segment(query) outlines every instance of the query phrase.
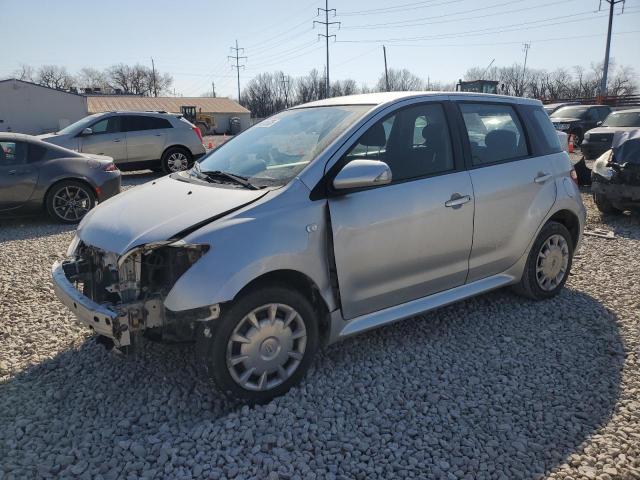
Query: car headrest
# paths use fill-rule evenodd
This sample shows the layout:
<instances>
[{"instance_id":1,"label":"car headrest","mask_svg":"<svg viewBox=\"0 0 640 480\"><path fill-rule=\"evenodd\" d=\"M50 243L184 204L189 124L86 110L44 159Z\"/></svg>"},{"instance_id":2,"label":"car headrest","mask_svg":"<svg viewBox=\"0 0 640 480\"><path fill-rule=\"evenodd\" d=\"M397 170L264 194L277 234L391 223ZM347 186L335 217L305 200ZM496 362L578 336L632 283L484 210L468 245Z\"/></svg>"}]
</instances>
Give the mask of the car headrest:
<instances>
[{"instance_id":1,"label":"car headrest","mask_svg":"<svg viewBox=\"0 0 640 480\"><path fill-rule=\"evenodd\" d=\"M487 148L503 151L515 151L517 147L517 139L516 135L513 131L497 129L489 132L485 138L485 144Z\"/></svg>"},{"instance_id":2,"label":"car headrest","mask_svg":"<svg viewBox=\"0 0 640 480\"><path fill-rule=\"evenodd\" d=\"M422 130L422 135L426 142L429 142L441 137L443 133L443 126L438 123L433 123L425 126Z\"/></svg>"},{"instance_id":3,"label":"car headrest","mask_svg":"<svg viewBox=\"0 0 640 480\"><path fill-rule=\"evenodd\" d=\"M386 145L386 136L384 128L382 123L377 123L366 131L364 135L360 138L359 143L364 146L371 147L382 147Z\"/></svg>"}]
</instances>

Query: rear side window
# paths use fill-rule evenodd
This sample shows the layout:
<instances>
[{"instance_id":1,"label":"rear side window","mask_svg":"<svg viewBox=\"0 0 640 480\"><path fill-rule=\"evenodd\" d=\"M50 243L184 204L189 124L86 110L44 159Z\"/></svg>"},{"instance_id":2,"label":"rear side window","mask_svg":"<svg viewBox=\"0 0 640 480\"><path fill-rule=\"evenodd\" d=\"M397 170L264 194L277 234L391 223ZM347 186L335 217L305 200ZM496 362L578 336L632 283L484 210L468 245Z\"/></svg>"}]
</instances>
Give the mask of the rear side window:
<instances>
[{"instance_id":1,"label":"rear side window","mask_svg":"<svg viewBox=\"0 0 640 480\"><path fill-rule=\"evenodd\" d=\"M469 139L473 165L477 166L524 158L530 154L522 125L514 108L510 105L475 103L461 103L460 106Z\"/></svg>"},{"instance_id":2,"label":"rear side window","mask_svg":"<svg viewBox=\"0 0 640 480\"><path fill-rule=\"evenodd\" d=\"M135 116L126 116L124 121L125 125L125 131L139 131L172 128L171 123L167 119L148 116Z\"/></svg>"},{"instance_id":3,"label":"rear side window","mask_svg":"<svg viewBox=\"0 0 640 480\"><path fill-rule=\"evenodd\" d=\"M0 166L4 165L8 166L15 165L21 165L26 163L27 155L27 144L23 142L5 141L0 141Z\"/></svg>"},{"instance_id":4,"label":"rear side window","mask_svg":"<svg viewBox=\"0 0 640 480\"><path fill-rule=\"evenodd\" d=\"M557 132L554 127L549 117L541 107L535 107L530 110L531 114L528 123L531 123L536 132L538 141L541 143L541 154L546 154L557 153L562 150Z\"/></svg>"}]
</instances>

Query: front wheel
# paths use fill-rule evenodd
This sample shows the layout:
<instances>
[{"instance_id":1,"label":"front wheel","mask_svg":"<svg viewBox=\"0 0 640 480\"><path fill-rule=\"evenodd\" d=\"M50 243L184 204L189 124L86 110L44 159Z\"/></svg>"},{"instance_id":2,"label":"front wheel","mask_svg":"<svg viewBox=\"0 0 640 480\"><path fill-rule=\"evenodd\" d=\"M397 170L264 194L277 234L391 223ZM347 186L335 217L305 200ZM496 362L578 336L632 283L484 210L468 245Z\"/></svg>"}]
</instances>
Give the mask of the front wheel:
<instances>
[{"instance_id":1,"label":"front wheel","mask_svg":"<svg viewBox=\"0 0 640 480\"><path fill-rule=\"evenodd\" d=\"M174 173L188 169L192 164L192 154L183 148L175 147L173 148L169 148L163 155L161 161L163 169L165 173Z\"/></svg>"},{"instance_id":2,"label":"front wheel","mask_svg":"<svg viewBox=\"0 0 640 480\"><path fill-rule=\"evenodd\" d=\"M558 294L563 287L568 277L572 265L573 249L573 241L570 233L565 226L557 222L551 221L544 226L534 243L529 254L521 280L514 288L517 293L535 300L540 300L552 297Z\"/></svg>"},{"instance_id":3,"label":"front wheel","mask_svg":"<svg viewBox=\"0 0 640 480\"><path fill-rule=\"evenodd\" d=\"M604 195L596 192L593 196L595 205L601 213L606 214L619 214L623 211L617 208L616 208L608 198Z\"/></svg>"},{"instance_id":4,"label":"front wheel","mask_svg":"<svg viewBox=\"0 0 640 480\"><path fill-rule=\"evenodd\" d=\"M263 403L283 394L301 380L318 348L319 343L317 315L309 301L301 294L284 286L272 286L256 290L245 295L224 309L220 318L202 325L197 334L196 354L207 375L226 396L250 403Z\"/></svg>"},{"instance_id":5,"label":"front wheel","mask_svg":"<svg viewBox=\"0 0 640 480\"><path fill-rule=\"evenodd\" d=\"M82 182L73 180L65 180L54 185L48 193L45 202L48 214L55 220L62 223L74 224L79 222L95 205L96 198L94 193L88 185Z\"/></svg>"}]
</instances>

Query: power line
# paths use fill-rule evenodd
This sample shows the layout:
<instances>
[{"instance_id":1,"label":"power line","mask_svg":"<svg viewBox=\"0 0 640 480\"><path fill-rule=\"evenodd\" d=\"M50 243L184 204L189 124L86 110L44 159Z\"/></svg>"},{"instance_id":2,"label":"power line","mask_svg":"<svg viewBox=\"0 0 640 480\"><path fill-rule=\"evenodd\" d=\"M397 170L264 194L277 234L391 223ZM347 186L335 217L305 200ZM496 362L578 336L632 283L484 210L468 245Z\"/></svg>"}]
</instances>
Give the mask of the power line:
<instances>
[{"instance_id":1,"label":"power line","mask_svg":"<svg viewBox=\"0 0 640 480\"><path fill-rule=\"evenodd\" d=\"M600 88L600 95L602 96L606 95L607 91L607 79L609 66L610 48L611 39L612 31L612 25L615 5L621 2L623 6L622 9L623 13L624 11L625 0L605 0L609 5L609 13L608 26L607 39L604 62L603 71ZM602 3L602 0L600 0L599 11Z\"/></svg>"},{"instance_id":2,"label":"power line","mask_svg":"<svg viewBox=\"0 0 640 480\"><path fill-rule=\"evenodd\" d=\"M241 56L238 54L242 51L244 54L244 48L238 48L238 42L236 39L236 46L230 48L235 51L235 56L228 56L227 59L235 59L236 63L232 65L232 68L235 68L237 73L237 82L238 102L240 103L241 99L240 94L240 74L239 76L240 69L245 67L245 65L240 65L240 58L245 60L248 58L245 56Z\"/></svg>"},{"instance_id":3,"label":"power line","mask_svg":"<svg viewBox=\"0 0 640 480\"><path fill-rule=\"evenodd\" d=\"M396 11L411 10L427 7L431 7L436 6L465 1L467 0L452 0L435 4L431 3L437 0L428 0L424 1L393 6L374 9L355 11L348 11L340 14L343 16L365 15L395 13Z\"/></svg>"},{"instance_id":4,"label":"power line","mask_svg":"<svg viewBox=\"0 0 640 480\"><path fill-rule=\"evenodd\" d=\"M315 23L325 26L325 34L318 34L318 37L324 37L326 41L326 76L325 80L326 86L326 97L330 97L330 87L329 64L329 38L331 37L336 38L336 35L329 35L329 25L337 25L340 27L341 22L329 22L329 12L333 12L335 18L336 14L336 9L328 9L328 0L325 0L325 9L318 8L318 16L322 10L325 14L325 21L323 22L318 21L314 20L313 24L315 28Z\"/></svg>"}]
</instances>

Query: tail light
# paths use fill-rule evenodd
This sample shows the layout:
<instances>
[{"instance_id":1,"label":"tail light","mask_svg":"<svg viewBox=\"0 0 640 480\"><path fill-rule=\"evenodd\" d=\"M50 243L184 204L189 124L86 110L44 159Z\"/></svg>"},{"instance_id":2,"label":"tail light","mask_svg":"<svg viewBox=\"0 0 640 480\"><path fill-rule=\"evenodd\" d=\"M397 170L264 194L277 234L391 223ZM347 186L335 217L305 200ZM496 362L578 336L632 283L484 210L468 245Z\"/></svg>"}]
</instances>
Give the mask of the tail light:
<instances>
[{"instance_id":1,"label":"tail light","mask_svg":"<svg viewBox=\"0 0 640 480\"><path fill-rule=\"evenodd\" d=\"M570 172L570 176L572 180L573 180L577 187L579 185L578 182L578 177L576 172L575 169L572 169Z\"/></svg>"},{"instance_id":2,"label":"tail light","mask_svg":"<svg viewBox=\"0 0 640 480\"><path fill-rule=\"evenodd\" d=\"M203 140L202 134L200 130L197 126L193 126L192 129L195 132L199 139L202 144Z\"/></svg>"},{"instance_id":3,"label":"tail light","mask_svg":"<svg viewBox=\"0 0 640 480\"><path fill-rule=\"evenodd\" d=\"M111 162L104 167L104 171L109 172L113 172L118 170L118 167L114 164L116 163Z\"/></svg>"}]
</instances>

